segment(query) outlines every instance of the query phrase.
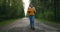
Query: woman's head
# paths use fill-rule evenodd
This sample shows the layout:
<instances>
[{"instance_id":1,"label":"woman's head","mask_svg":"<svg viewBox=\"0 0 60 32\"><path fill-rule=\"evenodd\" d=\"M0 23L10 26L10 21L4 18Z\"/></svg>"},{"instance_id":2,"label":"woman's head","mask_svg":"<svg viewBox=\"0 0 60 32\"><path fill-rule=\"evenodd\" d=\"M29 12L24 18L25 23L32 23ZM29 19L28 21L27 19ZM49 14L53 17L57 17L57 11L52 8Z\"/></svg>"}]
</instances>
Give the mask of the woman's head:
<instances>
[{"instance_id":1,"label":"woman's head","mask_svg":"<svg viewBox=\"0 0 60 32\"><path fill-rule=\"evenodd\" d=\"M33 7L32 3L31 5L30 3L29 7Z\"/></svg>"}]
</instances>

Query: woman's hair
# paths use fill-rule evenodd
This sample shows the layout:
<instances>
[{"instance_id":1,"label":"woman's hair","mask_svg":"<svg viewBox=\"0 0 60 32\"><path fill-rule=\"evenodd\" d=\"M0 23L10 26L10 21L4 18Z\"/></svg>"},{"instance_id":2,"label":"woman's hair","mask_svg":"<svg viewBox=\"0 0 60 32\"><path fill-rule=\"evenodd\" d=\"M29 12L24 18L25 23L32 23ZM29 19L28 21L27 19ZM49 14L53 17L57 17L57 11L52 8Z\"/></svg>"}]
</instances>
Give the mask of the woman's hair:
<instances>
[{"instance_id":1,"label":"woman's hair","mask_svg":"<svg viewBox=\"0 0 60 32\"><path fill-rule=\"evenodd\" d=\"M32 8L34 6L31 4L28 6Z\"/></svg>"}]
</instances>

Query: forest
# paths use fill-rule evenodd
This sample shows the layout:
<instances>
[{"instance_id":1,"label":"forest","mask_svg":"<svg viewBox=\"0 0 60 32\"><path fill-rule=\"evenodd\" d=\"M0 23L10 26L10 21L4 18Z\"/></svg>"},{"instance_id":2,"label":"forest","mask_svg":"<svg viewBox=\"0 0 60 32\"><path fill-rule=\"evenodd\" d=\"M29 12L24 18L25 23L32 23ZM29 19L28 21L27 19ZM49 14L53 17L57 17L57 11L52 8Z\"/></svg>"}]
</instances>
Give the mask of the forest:
<instances>
[{"instance_id":1,"label":"forest","mask_svg":"<svg viewBox=\"0 0 60 32\"><path fill-rule=\"evenodd\" d=\"M32 0L32 2L31 3L35 6L37 11L36 16L37 19L42 19L50 21L57 22L59 23L60 21L60 10L59 12L60 8L60 0Z\"/></svg>"},{"instance_id":2,"label":"forest","mask_svg":"<svg viewBox=\"0 0 60 32\"><path fill-rule=\"evenodd\" d=\"M31 4L33 4L33 5L36 9L37 12L36 13L35 17L38 19L42 19L50 21L57 22L59 23L60 21L60 0L31 0ZM24 12L22 0L0 0L0 22L4 20L10 19L14 18L12 19L16 18L20 18L24 17L24 13L22 12Z\"/></svg>"},{"instance_id":3,"label":"forest","mask_svg":"<svg viewBox=\"0 0 60 32\"><path fill-rule=\"evenodd\" d=\"M22 0L0 0L0 21L10 19L14 18L12 19L17 18L22 18L24 15L25 14L21 12L25 12L23 10Z\"/></svg>"}]
</instances>

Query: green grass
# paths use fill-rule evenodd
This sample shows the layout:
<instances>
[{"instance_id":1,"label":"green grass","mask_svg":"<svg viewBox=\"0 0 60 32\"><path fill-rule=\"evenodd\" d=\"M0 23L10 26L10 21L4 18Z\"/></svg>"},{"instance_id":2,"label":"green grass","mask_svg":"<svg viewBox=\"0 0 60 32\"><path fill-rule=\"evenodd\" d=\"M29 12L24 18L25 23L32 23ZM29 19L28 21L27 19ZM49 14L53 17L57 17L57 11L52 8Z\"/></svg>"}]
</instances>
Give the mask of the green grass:
<instances>
[{"instance_id":1,"label":"green grass","mask_svg":"<svg viewBox=\"0 0 60 32\"><path fill-rule=\"evenodd\" d=\"M46 23L52 23L58 25L60 25L60 22L55 22L46 20L42 19L37 19L39 20Z\"/></svg>"},{"instance_id":2,"label":"green grass","mask_svg":"<svg viewBox=\"0 0 60 32\"><path fill-rule=\"evenodd\" d=\"M7 20L0 22L0 26L8 25L8 24L12 23L17 19L11 19Z\"/></svg>"}]
</instances>

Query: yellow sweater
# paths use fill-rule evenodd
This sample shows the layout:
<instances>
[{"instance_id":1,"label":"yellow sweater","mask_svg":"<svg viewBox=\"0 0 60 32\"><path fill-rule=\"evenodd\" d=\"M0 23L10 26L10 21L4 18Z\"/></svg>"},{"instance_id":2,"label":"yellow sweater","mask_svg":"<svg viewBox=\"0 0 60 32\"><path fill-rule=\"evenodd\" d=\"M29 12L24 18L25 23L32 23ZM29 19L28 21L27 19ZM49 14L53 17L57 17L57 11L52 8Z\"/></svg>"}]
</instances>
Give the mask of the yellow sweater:
<instances>
[{"instance_id":1,"label":"yellow sweater","mask_svg":"<svg viewBox=\"0 0 60 32\"><path fill-rule=\"evenodd\" d=\"M35 15L36 11L34 7L31 8L30 6L28 9L28 14L31 15Z\"/></svg>"}]
</instances>

